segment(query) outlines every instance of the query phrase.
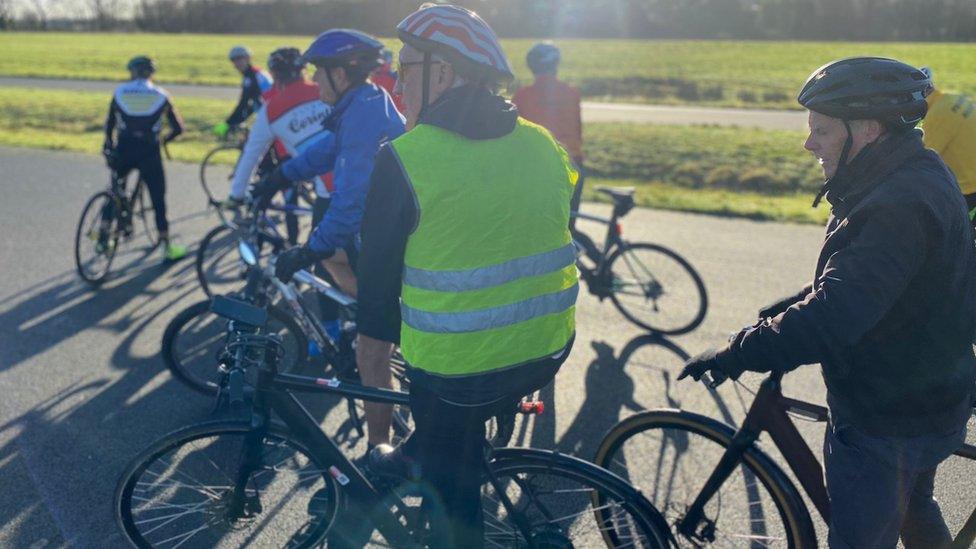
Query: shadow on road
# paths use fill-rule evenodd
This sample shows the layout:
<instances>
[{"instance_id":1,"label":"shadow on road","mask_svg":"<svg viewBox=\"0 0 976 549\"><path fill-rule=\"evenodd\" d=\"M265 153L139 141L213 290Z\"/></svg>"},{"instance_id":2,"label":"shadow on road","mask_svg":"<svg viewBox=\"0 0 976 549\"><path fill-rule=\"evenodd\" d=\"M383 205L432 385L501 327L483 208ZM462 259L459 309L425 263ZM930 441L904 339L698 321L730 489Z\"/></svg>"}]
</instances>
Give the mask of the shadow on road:
<instances>
[{"instance_id":1,"label":"shadow on road","mask_svg":"<svg viewBox=\"0 0 976 549\"><path fill-rule=\"evenodd\" d=\"M0 302L6 309L0 316L0 333L7 344L0 355L0 372L19 367L38 367L34 358L45 353L49 371L31 374L37 385L3 387L3 392L35 393L54 392L52 396L0 428L0 493L9 495L32 487L34 494L8 498L0 507L0 523L8 525L6 542L16 547L69 546L93 547L122 546L121 536L105 526L113 523L110 506L115 480L131 455L178 421L200 418L208 408L205 401L173 399L174 384L158 359L158 342L139 341L146 329L197 289L191 261L164 264L137 242L130 243L120 256L112 277L97 289L81 281L73 270L49 278ZM90 347L90 353L65 354L60 344L71 338L84 337L96 330L119 335L109 366L124 373L119 378L82 379L63 388L64 378L79 378L75 365L96 356L103 361L104 351ZM94 346L106 339L91 336ZM62 539L50 539L51 532L59 532ZM87 502L82 513L79 502Z\"/></svg>"}]
</instances>

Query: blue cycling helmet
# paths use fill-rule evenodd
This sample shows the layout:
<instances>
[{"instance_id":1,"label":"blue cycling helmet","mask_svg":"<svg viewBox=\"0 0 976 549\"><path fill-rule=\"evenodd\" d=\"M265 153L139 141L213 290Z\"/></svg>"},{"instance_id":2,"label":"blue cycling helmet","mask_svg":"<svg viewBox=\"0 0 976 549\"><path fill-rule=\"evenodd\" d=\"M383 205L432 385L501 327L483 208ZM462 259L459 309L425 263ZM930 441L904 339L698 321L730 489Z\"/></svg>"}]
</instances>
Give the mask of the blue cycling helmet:
<instances>
[{"instance_id":1,"label":"blue cycling helmet","mask_svg":"<svg viewBox=\"0 0 976 549\"><path fill-rule=\"evenodd\" d=\"M561 59L561 54L559 49L555 44L550 41L546 41L535 44L528 52L526 58L527 65L534 74L546 74L555 72Z\"/></svg>"},{"instance_id":2,"label":"blue cycling helmet","mask_svg":"<svg viewBox=\"0 0 976 549\"><path fill-rule=\"evenodd\" d=\"M375 38L365 33L349 29L332 29L319 35L308 48L302 57L302 63L310 63L319 67L344 67L348 73L364 78L371 71L382 64L381 52L384 47L382 43Z\"/></svg>"}]
</instances>

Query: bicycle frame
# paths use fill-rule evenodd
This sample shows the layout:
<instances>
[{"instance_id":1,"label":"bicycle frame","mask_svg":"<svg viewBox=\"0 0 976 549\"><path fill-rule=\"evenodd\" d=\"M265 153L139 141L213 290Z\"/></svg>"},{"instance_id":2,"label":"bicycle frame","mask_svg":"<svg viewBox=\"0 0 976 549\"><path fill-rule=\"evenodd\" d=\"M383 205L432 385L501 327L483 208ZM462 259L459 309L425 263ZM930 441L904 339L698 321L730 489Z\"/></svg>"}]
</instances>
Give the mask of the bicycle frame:
<instances>
[{"instance_id":1,"label":"bicycle frame","mask_svg":"<svg viewBox=\"0 0 976 549\"><path fill-rule=\"evenodd\" d=\"M762 384L740 428L736 431L728 448L678 526L678 532L691 535L704 516L704 507L739 465L746 451L755 446L755 442L762 432L767 432L825 522L829 522L830 511L828 494L823 479L823 467L799 432L789 415L794 414L816 422L828 422L828 408L784 396L781 391L782 371L770 375ZM976 510L975 508L951 547L969 547L976 537ZM976 461L976 446L964 444L954 455Z\"/></svg>"},{"instance_id":2,"label":"bicycle frame","mask_svg":"<svg viewBox=\"0 0 976 549\"><path fill-rule=\"evenodd\" d=\"M405 513L406 504L392 492L380 489L363 474L322 430L316 421L295 396L293 392L332 394L347 398L394 405L409 405L409 394L385 389L372 388L331 378L317 378L276 372L274 362L270 361L271 366L259 368L255 392L252 425L236 484L234 505L243 510L244 488L251 472L259 466L259 456L254 454L271 420L271 411L307 446L308 450L326 466L330 475L350 497L346 499L356 516L368 516L370 525L376 528L393 547L421 546L415 533L408 527L413 523ZM502 503L526 539L530 539L531 525L517 510L488 466L490 448L486 441L485 470Z\"/></svg>"},{"instance_id":3,"label":"bicycle frame","mask_svg":"<svg viewBox=\"0 0 976 549\"><path fill-rule=\"evenodd\" d=\"M602 249L596 247L592 240L575 229L570 230L575 244L582 247L583 254L588 256L596 265L592 268L586 267L578 257L576 263L577 267L590 292L601 298L607 297L609 282L606 278L608 259L615 250L625 244L620 235L617 211L615 207L613 215L609 218L578 212L571 212L571 217L597 222L608 226ZM587 247L587 243L591 244L592 248Z\"/></svg>"}]
</instances>

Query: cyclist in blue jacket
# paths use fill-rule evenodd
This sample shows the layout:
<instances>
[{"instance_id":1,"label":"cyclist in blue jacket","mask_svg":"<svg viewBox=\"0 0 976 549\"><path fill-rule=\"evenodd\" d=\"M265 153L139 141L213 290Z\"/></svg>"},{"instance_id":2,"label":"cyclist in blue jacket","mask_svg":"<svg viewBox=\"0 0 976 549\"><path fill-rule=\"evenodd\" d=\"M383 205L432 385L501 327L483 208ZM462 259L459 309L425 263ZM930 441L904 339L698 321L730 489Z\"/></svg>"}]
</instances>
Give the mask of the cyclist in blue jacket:
<instances>
[{"instance_id":1,"label":"cyclist in blue jacket","mask_svg":"<svg viewBox=\"0 0 976 549\"><path fill-rule=\"evenodd\" d=\"M307 179L315 175L333 171L335 189L327 203L317 205L316 228L305 245L284 252L277 258L276 275L283 280L289 280L295 272L323 260L326 268L343 290L352 295L356 295L356 281L353 269L359 232L375 156L381 145L401 135L405 128L404 121L388 93L368 80L370 72L382 63L382 43L365 33L347 29L333 29L320 34L303 55L303 60L317 67L313 77L319 86L322 101L333 106L333 111L324 124L328 133L302 153L281 166L252 192L259 198L274 192L292 182ZM367 403L366 412L369 429L370 445L388 442L390 417L387 405ZM364 383L375 386L389 386L389 372L359 371Z\"/></svg>"}]
</instances>

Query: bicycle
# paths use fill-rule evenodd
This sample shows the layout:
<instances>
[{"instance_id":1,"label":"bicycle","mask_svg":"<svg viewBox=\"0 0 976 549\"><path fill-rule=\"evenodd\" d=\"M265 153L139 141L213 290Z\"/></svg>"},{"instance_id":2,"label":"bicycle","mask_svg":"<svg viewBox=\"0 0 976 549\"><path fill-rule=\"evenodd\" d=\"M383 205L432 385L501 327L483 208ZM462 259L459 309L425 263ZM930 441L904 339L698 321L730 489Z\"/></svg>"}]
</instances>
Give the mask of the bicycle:
<instances>
[{"instance_id":1,"label":"bicycle","mask_svg":"<svg viewBox=\"0 0 976 549\"><path fill-rule=\"evenodd\" d=\"M596 187L596 191L606 195L613 200L612 216L608 218L577 212L572 213L573 217L598 222L608 226L602 249L598 248L588 236L575 229L570 230L577 249L577 266L591 294L602 300L609 297L617 309L630 321L639 327L661 335L677 335L687 333L698 327L704 319L708 304L706 289L701 278L689 262L675 252L663 246L646 242L632 243L623 238L619 219L625 216L635 205L633 198L634 190L629 188ZM585 256L594 264L591 268L581 261ZM685 310L691 314L681 314Z\"/></svg>"},{"instance_id":2,"label":"bicycle","mask_svg":"<svg viewBox=\"0 0 976 549\"><path fill-rule=\"evenodd\" d=\"M608 432L597 451L595 462L632 482L640 480L649 499L664 515L676 539L689 546L741 546L747 539L754 546L802 548L817 547L816 533L808 510L800 493L784 472L756 443L761 433L767 432L822 518L829 523L829 502L820 464L794 424L791 415L818 422L828 421L827 408L784 396L781 391L782 372L769 375L761 385L741 426L736 429L709 417L677 409L660 409L639 413L622 421ZM976 537L976 512L975 508L951 546L958 549L970 547ZM976 446L966 444L954 455L976 461ZM720 376L705 382L712 388L725 380ZM640 465L627 465L638 458ZM664 463L670 453L673 463Z\"/></svg>"},{"instance_id":3,"label":"bicycle","mask_svg":"<svg viewBox=\"0 0 976 549\"><path fill-rule=\"evenodd\" d=\"M222 224L215 227L202 239L196 253L195 262L195 270L201 287L208 298L237 289L242 281L246 279L248 266L239 256L237 244L242 236L254 244L258 251L276 254L288 246L288 240L278 229L277 218L267 212L282 213L286 216L305 217L311 216L312 209L287 203L281 204L271 203L265 209L259 210L256 204L251 204L243 215L232 224ZM307 192L303 184L302 189Z\"/></svg>"},{"instance_id":4,"label":"bicycle","mask_svg":"<svg viewBox=\"0 0 976 549\"><path fill-rule=\"evenodd\" d=\"M214 207L222 224L235 227L235 212L221 208L222 200L229 195L231 182L245 145L249 136L249 130L245 127L237 127L233 128L220 144L206 154L200 165L199 174L202 188L207 198L207 208ZM255 181L272 172L282 160L278 156L275 148L271 146L255 172ZM310 208L314 201L306 189L302 189L298 192L287 194L287 203L297 207L299 199L305 201L305 206ZM289 220L289 231L298 231L294 220Z\"/></svg>"},{"instance_id":5,"label":"bicycle","mask_svg":"<svg viewBox=\"0 0 976 549\"><path fill-rule=\"evenodd\" d=\"M137 547L174 547L192 542L194 546L239 545L312 547L326 538L367 541L375 528L393 547L424 547L427 525L414 494L423 485L375 482L344 455L299 402L293 392L330 394L382 403L407 405L407 393L370 388L331 378L307 377L277 372L278 343L275 337L242 329L228 347L237 362L250 360L258 372L252 411L248 419L207 422L181 429L163 437L129 463L118 484L114 499L114 517L128 540ZM664 520L641 494L617 477L589 463L554 452L527 448L493 448L486 443L482 492L486 522L486 545L512 547L590 547L602 542L614 547L666 547L668 542ZM217 296L213 309L240 327L262 325L265 311L240 301Z\"/></svg>"},{"instance_id":6,"label":"bicycle","mask_svg":"<svg viewBox=\"0 0 976 549\"><path fill-rule=\"evenodd\" d=\"M267 309L270 322L263 331L277 334L282 340L283 355L279 361L280 369L288 373L306 373L310 367L308 353L310 341L319 354L316 364L324 364L331 374L341 379L358 381L359 377L355 359L354 341L356 336L355 301L322 279L304 270L294 274L293 282L285 283L276 278L270 260L262 267L251 233L241 233L238 242L238 254L248 271L245 287L234 295L253 305ZM192 305L177 315L167 326L163 335L161 352L164 362L175 378L199 393L220 398L221 388L226 388L229 369L220 364L227 340L233 335L232 327L210 311L211 298ZM296 282L338 304L341 330L337 338L332 337L318 320L298 290ZM403 437L411 428L410 409L396 406L393 415L394 435ZM395 352L390 362L394 385L406 391L405 361ZM362 414L353 398L346 401L350 418L357 433L363 435ZM514 416L510 423L494 429L494 437L510 436L514 428Z\"/></svg>"},{"instance_id":7,"label":"bicycle","mask_svg":"<svg viewBox=\"0 0 976 549\"><path fill-rule=\"evenodd\" d=\"M159 244L159 236L155 224L154 209L147 195L146 184L134 170L126 178L120 177L113 169L108 189L95 194L86 203L76 229L74 251L76 270L82 279L94 285L102 283L108 274L120 240L130 240L135 234L135 222L139 221L150 244L150 251ZM127 178L137 178L130 194L126 194Z\"/></svg>"}]
</instances>

